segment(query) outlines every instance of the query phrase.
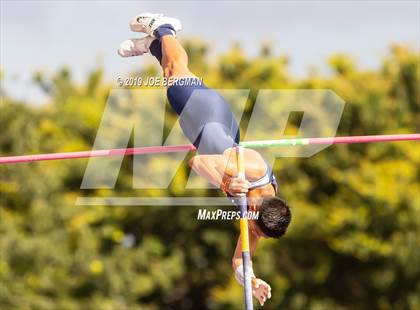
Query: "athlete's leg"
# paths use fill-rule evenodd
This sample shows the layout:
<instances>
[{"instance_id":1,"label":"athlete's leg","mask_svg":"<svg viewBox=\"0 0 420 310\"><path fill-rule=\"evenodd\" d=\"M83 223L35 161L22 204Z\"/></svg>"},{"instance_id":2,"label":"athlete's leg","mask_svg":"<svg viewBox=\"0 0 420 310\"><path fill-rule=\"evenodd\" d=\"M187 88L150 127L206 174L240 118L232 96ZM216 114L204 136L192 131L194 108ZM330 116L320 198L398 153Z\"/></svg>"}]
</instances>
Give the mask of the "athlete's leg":
<instances>
[{"instance_id":1,"label":"athlete's leg","mask_svg":"<svg viewBox=\"0 0 420 310\"><path fill-rule=\"evenodd\" d=\"M188 67L188 56L185 50L180 43L170 31L161 36L157 36L158 38L151 43L150 47L150 51L158 60L162 67L164 77L196 77L191 72ZM157 29L158 31L162 29Z\"/></svg>"},{"instance_id":2,"label":"athlete's leg","mask_svg":"<svg viewBox=\"0 0 420 310\"><path fill-rule=\"evenodd\" d=\"M188 56L185 50L179 42L174 36L170 35L166 35L161 38L162 50L162 63L163 73L165 77L194 77L188 67Z\"/></svg>"},{"instance_id":3,"label":"athlete's leg","mask_svg":"<svg viewBox=\"0 0 420 310\"><path fill-rule=\"evenodd\" d=\"M122 43L118 52L123 57L139 56L149 52L156 57L162 67L163 73L166 78L175 78L169 81L167 92L168 100L172 108L180 117L180 124L185 134L189 140L201 149L203 153L219 154L239 141L238 126L229 105L220 94L204 85L188 68L188 56L185 50L175 36L177 31L181 28L179 20L163 17L158 14L141 14L130 23L131 30L144 32L149 35L143 38L126 40Z\"/></svg>"},{"instance_id":4,"label":"athlete's leg","mask_svg":"<svg viewBox=\"0 0 420 310\"><path fill-rule=\"evenodd\" d=\"M199 153L204 154L222 154L224 150L233 146L238 142L239 137L237 124L228 105L220 94L200 83L199 85L190 86L186 85L173 85L169 87L167 93L169 102L176 113L180 115L182 129L191 142L198 148ZM186 52L174 35L173 28L169 28L170 25L163 25L154 32L157 40L151 44L150 50L158 59L162 67L163 71L165 77L178 77L195 78L188 67L188 57ZM188 103L188 109L184 109Z\"/></svg>"},{"instance_id":5,"label":"athlete's leg","mask_svg":"<svg viewBox=\"0 0 420 310\"><path fill-rule=\"evenodd\" d=\"M227 149L235 145L239 140L238 126L228 104L221 95L214 90L208 88L188 69L188 57L186 52L175 36L176 32L174 25L166 23L159 26L153 32L147 31L153 36L135 40L129 40L123 44L120 54L125 57L143 54L149 50L158 60L162 68L165 78L173 77L178 79L172 80L173 84L169 85L167 91L168 100L171 106L180 117L180 123L185 135L198 149L199 153L206 154L222 154ZM142 24L145 28L150 27L149 21ZM132 52L131 47L139 49Z\"/></svg>"}]
</instances>

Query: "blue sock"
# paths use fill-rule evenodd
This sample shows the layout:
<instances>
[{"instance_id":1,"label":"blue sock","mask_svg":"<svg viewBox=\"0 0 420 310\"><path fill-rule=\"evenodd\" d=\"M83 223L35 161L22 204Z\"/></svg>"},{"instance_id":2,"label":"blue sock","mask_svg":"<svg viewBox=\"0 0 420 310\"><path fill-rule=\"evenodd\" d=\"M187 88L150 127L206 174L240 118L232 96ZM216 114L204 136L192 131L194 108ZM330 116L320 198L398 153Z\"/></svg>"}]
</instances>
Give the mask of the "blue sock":
<instances>
[{"instance_id":1,"label":"blue sock","mask_svg":"<svg viewBox=\"0 0 420 310\"><path fill-rule=\"evenodd\" d=\"M159 62L160 63L161 63L162 57L162 47L160 41L157 39L153 41L150 46L149 49L152 55L156 57Z\"/></svg>"},{"instance_id":2,"label":"blue sock","mask_svg":"<svg viewBox=\"0 0 420 310\"><path fill-rule=\"evenodd\" d=\"M166 35L175 35L175 30L172 25L168 24L164 24L160 26L159 26L153 33L156 38L160 41L161 38Z\"/></svg>"}]
</instances>

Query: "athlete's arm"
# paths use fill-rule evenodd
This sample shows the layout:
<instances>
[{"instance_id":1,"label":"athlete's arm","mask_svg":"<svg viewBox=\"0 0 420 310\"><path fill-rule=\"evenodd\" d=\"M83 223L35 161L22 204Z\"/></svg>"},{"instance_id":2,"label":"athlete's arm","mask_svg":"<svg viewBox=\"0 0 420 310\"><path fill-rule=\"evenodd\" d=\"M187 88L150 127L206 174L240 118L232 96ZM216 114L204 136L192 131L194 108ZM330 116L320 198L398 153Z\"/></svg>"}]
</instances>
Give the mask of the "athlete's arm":
<instances>
[{"instance_id":1,"label":"athlete's arm","mask_svg":"<svg viewBox=\"0 0 420 310\"><path fill-rule=\"evenodd\" d=\"M271 298L271 289L270 285L261 279L252 274L251 276L252 290L254 296L259 302L262 307L266 300ZM235 273L241 273L243 266L242 254L241 245L241 239L239 236L232 261L232 267ZM252 257L258 244L259 237L251 233L249 235L250 255L252 259ZM252 267L252 261L251 264Z\"/></svg>"},{"instance_id":2,"label":"athlete's arm","mask_svg":"<svg viewBox=\"0 0 420 310\"><path fill-rule=\"evenodd\" d=\"M224 155L195 155L189 162L190 167L199 175L204 178L212 184L218 187L221 187L225 170L224 166L226 167Z\"/></svg>"},{"instance_id":3,"label":"athlete's arm","mask_svg":"<svg viewBox=\"0 0 420 310\"><path fill-rule=\"evenodd\" d=\"M265 162L259 153L250 149L246 149L244 153L245 159L245 165L246 181L235 177L237 173L236 152L234 148L229 148L221 155L195 155L189 162L189 164L196 173L204 178L214 185L233 195L236 195L247 192L251 181L257 180L265 174L267 168Z\"/></svg>"}]
</instances>

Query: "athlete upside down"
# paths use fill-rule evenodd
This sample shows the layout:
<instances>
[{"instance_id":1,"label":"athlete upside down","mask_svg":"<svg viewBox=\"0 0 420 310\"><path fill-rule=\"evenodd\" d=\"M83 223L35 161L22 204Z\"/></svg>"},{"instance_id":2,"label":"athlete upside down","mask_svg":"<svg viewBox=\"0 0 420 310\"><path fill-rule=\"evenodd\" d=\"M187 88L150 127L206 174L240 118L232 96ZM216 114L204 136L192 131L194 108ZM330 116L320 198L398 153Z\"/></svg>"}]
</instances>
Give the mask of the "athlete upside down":
<instances>
[{"instance_id":1,"label":"athlete upside down","mask_svg":"<svg viewBox=\"0 0 420 310\"><path fill-rule=\"evenodd\" d=\"M206 87L188 68L188 55L175 36L182 28L179 20L158 14L145 13L137 16L129 23L132 31L147 33L147 37L127 40L122 43L118 52L123 57L139 56L149 52L157 58L162 68L164 77L180 79L184 82L168 86L167 95L170 105L179 116L180 123L185 135L198 149L198 154L191 159L189 163L192 169L198 174L223 191L229 196L236 196L246 193L248 200L248 210L253 211L260 211L258 220L249 220L249 230L250 252L252 257L260 238L278 238L284 235L291 220L291 212L286 202L276 196L277 190L277 184L271 168L257 151L250 149L244 150L246 180L237 177L237 168L235 147L239 142L239 129L236 121L227 102L215 91ZM263 305L267 299L271 298L271 288L269 284L256 276L252 273L252 281L253 295ZM241 241L239 236L232 260L232 265L236 278L240 284L244 285L241 250Z\"/></svg>"}]
</instances>

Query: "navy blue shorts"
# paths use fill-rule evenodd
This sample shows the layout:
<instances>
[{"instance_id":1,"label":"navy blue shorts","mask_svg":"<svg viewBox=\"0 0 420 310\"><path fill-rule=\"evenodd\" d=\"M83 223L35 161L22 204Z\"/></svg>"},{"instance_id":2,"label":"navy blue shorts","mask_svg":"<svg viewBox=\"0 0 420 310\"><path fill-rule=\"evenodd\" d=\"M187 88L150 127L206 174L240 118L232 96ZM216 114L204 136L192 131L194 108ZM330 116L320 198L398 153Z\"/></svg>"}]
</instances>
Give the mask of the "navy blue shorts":
<instances>
[{"instance_id":1,"label":"navy blue shorts","mask_svg":"<svg viewBox=\"0 0 420 310\"><path fill-rule=\"evenodd\" d=\"M239 144L240 138L239 127L233 115L229 105L220 94L204 85L200 80L192 78L185 78L183 82L168 87L167 92L167 96L170 104L174 111L179 115L180 125L185 135L198 150L199 154L222 154L225 150ZM186 84L187 80L194 80L194 85Z\"/></svg>"}]
</instances>

